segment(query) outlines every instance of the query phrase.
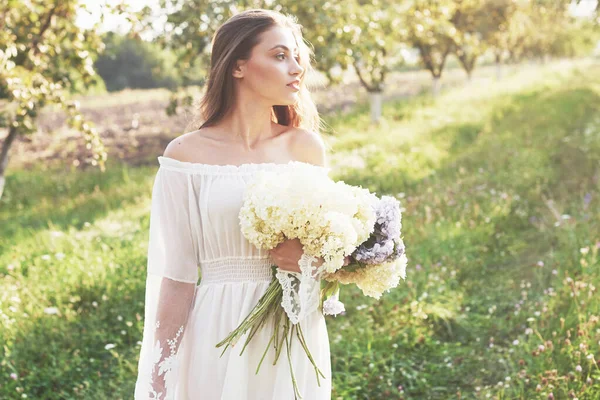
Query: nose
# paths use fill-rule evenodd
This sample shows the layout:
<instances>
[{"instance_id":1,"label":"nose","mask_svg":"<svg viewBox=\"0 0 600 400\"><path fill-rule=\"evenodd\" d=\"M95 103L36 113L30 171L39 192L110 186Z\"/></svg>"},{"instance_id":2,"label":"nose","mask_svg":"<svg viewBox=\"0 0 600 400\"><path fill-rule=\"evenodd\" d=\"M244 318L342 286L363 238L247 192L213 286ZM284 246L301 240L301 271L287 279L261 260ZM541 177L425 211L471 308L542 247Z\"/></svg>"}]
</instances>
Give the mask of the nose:
<instances>
[{"instance_id":1,"label":"nose","mask_svg":"<svg viewBox=\"0 0 600 400\"><path fill-rule=\"evenodd\" d=\"M294 69L292 73L293 75L295 74L299 76L301 76L304 71L304 68L294 59L295 68Z\"/></svg>"}]
</instances>

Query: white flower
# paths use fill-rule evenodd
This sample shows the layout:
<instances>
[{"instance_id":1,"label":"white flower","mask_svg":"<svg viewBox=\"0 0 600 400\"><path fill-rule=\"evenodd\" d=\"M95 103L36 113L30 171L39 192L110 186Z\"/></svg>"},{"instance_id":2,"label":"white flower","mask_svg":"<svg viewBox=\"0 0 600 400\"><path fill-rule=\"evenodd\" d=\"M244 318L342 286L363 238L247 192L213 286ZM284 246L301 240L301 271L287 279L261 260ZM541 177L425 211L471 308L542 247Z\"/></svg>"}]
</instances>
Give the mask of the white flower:
<instances>
[{"instance_id":1,"label":"white flower","mask_svg":"<svg viewBox=\"0 0 600 400\"><path fill-rule=\"evenodd\" d=\"M243 197L244 201L239 213L239 222L242 233L246 239L258 248L272 249L286 238L299 238L306 253L324 259L323 269L331 274L342 267L345 256L349 254L373 232L376 216L373 206L378 198L366 189L331 180L327 175L312 168L298 168L283 169L276 171L259 171L247 185Z\"/></svg>"},{"instance_id":2,"label":"white flower","mask_svg":"<svg viewBox=\"0 0 600 400\"><path fill-rule=\"evenodd\" d=\"M51 315L58 314L58 309L55 307L49 307L44 309L44 313Z\"/></svg>"},{"instance_id":3,"label":"white flower","mask_svg":"<svg viewBox=\"0 0 600 400\"><path fill-rule=\"evenodd\" d=\"M116 345L111 343L106 345L105 346L105 350L110 350L116 347Z\"/></svg>"},{"instance_id":4,"label":"white flower","mask_svg":"<svg viewBox=\"0 0 600 400\"><path fill-rule=\"evenodd\" d=\"M333 295L323 302L323 315L333 315L335 316L345 311L345 307L343 303L339 301L337 295Z\"/></svg>"}]
</instances>

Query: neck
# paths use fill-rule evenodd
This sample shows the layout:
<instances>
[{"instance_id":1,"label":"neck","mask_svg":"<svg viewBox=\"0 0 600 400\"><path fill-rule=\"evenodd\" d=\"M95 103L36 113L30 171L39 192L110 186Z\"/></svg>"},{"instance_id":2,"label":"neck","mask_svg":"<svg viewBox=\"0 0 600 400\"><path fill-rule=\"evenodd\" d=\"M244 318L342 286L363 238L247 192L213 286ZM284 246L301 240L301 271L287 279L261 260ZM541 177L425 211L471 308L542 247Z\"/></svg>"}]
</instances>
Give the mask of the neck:
<instances>
[{"instance_id":1,"label":"neck","mask_svg":"<svg viewBox=\"0 0 600 400\"><path fill-rule=\"evenodd\" d=\"M240 90L237 94L235 104L231 111L222 120L219 125L227 132L231 140L236 142L241 141L246 150L253 150L261 140L272 137L272 121L271 117L272 111L272 104L265 99L261 98L257 98L256 94L248 95L244 90Z\"/></svg>"}]
</instances>

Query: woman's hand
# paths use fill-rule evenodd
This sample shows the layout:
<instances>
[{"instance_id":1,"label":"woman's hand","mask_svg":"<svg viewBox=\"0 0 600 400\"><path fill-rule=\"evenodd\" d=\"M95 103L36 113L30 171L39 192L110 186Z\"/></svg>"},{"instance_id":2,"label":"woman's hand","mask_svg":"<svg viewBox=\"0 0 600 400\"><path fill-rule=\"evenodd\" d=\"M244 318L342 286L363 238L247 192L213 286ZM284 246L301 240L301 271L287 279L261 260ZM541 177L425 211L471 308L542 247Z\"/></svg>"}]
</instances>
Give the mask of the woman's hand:
<instances>
[{"instance_id":1,"label":"woman's hand","mask_svg":"<svg viewBox=\"0 0 600 400\"><path fill-rule=\"evenodd\" d=\"M274 262L280 269L292 272L301 272L298 263L304 251L303 246L298 238L294 239L286 239L277 246L269 251L270 256ZM315 264L318 267L322 265L325 260L320 256ZM344 262L344 267L350 263L350 256L346 256Z\"/></svg>"},{"instance_id":2,"label":"woman's hand","mask_svg":"<svg viewBox=\"0 0 600 400\"><path fill-rule=\"evenodd\" d=\"M286 239L274 248L268 251L274 263L281 269L292 272L301 272L298 263L304 251L303 246L298 238L294 239Z\"/></svg>"}]
</instances>

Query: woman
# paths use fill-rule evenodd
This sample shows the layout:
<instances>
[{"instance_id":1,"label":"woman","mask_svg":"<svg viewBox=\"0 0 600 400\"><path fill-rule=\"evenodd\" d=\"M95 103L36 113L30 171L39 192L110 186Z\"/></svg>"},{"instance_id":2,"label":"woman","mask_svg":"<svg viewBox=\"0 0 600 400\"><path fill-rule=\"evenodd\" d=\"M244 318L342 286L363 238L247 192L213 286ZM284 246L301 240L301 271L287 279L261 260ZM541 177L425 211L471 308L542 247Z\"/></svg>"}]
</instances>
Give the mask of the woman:
<instances>
[{"instance_id":1,"label":"woman","mask_svg":"<svg viewBox=\"0 0 600 400\"><path fill-rule=\"evenodd\" d=\"M307 264L320 265L323 261L306 256L299 240L287 240L270 252L253 247L241 234L238 217L245 185L256 171L302 167L328 174L323 142L317 133L320 120L305 84L310 52L295 21L279 13L266 10L248 10L232 17L216 31L212 44L211 67L206 91L200 106L203 123L198 130L184 134L172 141L158 160L160 164L152 192L144 332L135 391L135 399L266 400L295 399L289 363L283 354L274 366L275 352L271 344L257 375L256 370L272 335L272 324L257 333L241 356L241 344L229 349L221 356L222 349L215 346L239 325L257 303L272 279L272 264L318 292L319 282L303 272ZM314 400L331 399L330 351L326 324L321 312L310 310L300 323L309 349L325 379L317 375L299 342L291 348L292 368L302 398ZM202 278L197 287L199 264Z\"/></svg>"}]
</instances>

